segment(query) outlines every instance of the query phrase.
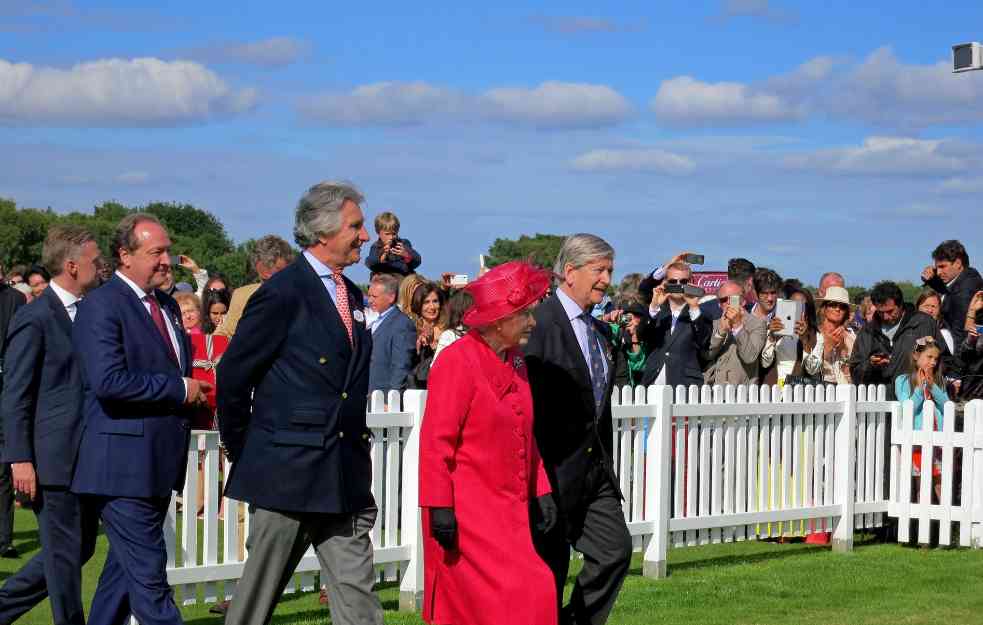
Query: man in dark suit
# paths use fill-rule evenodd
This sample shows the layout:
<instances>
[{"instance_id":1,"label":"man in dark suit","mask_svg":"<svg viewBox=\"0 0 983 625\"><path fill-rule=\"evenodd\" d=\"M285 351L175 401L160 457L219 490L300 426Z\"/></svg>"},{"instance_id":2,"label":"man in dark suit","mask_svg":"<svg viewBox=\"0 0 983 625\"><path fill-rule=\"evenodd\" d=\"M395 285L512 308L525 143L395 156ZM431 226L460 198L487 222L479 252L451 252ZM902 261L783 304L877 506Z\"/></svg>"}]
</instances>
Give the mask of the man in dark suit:
<instances>
[{"instance_id":1,"label":"man in dark suit","mask_svg":"<svg viewBox=\"0 0 983 625\"><path fill-rule=\"evenodd\" d=\"M942 296L941 314L945 325L952 334L954 346L958 352L966 336L965 324L970 302L977 291L983 290L983 278L975 268L970 267L968 254L964 246L957 240L946 240L936 247L932 254L934 264L923 271L922 279L926 287L933 289Z\"/></svg>"},{"instance_id":2,"label":"man in dark suit","mask_svg":"<svg viewBox=\"0 0 983 625\"><path fill-rule=\"evenodd\" d=\"M579 623L602 624L606 621L628 571L632 552L632 542L621 507L622 496L613 467L611 397L616 366L609 327L590 316L591 308L603 299L613 272L614 249L601 238L588 234L578 234L568 237L560 250L554 271L559 278L558 290L535 309L536 324L525 350L535 414L534 432L561 516L554 531L534 537L538 550L554 572L558 598L561 603L569 565L571 547L584 554L584 566L575 582L569 605L560 609L560 625Z\"/></svg>"},{"instance_id":3,"label":"man in dark suit","mask_svg":"<svg viewBox=\"0 0 983 625\"><path fill-rule=\"evenodd\" d=\"M84 514L78 496L68 491L80 442L82 386L80 373L72 350L72 324L82 297L99 282L100 250L92 234L79 226L55 226L49 231L42 250L43 264L51 269L52 279L35 304L21 308L8 330L6 384L0 404L5 442L2 462L11 464L14 488L31 500L37 517L42 550L0 587L0 623L11 623L49 595L55 625L85 623L81 595L81 569L94 551L98 522L91 514Z\"/></svg>"},{"instance_id":4,"label":"man in dark suit","mask_svg":"<svg viewBox=\"0 0 983 625\"><path fill-rule=\"evenodd\" d=\"M368 291L368 304L377 315L370 325L373 346L370 364L369 391L381 390L385 392L401 389L406 378L412 369L416 355L417 332L415 325L410 318L395 306L400 282L396 276L389 274L379 274L373 279Z\"/></svg>"},{"instance_id":5,"label":"man in dark suit","mask_svg":"<svg viewBox=\"0 0 983 625\"><path fill-rule=\"evenodd\" d=\"M20 556L12 543L14 514L14 494L10 466L5 463L0 463L0 556L7 558L16 558ZM26 303L26 296L8 285L6 281L0 279L0 391L2 391L4 375L4 359L6 343L5 339L10 322L18 309ZM0 436L0 449L3 449L3 440Z\"/></svg>"},{"instance_id":6,"label":"man in dark suit","mask_svg":"<svg viewBox=\"0 0 983 625\"><path fill-rule=\"evenodd\" d=\"M691 268L686 264L678 260L666 269L664 282L655 289L650 309L651 321L645 328L642 340L651 349L641 383L646 386L653 384L682 385L703 385L703 376L699 355L707 349L712 329L712 321L702 311L697 297L689 296L677 291L687 285L691 276Z\"/></svg>"},{"instance_id":7,"label":"man in dark suit","mask_svg":"<svg viewBox=\"0 0 983 625\"><path fill-rule=\"evenodd\" d=\"M211 385L191 379L191 343L181 326L179 306L159 288L171 270L169 256L171 242L165 229L153 215L137 213L126 216L118 225L111 245L118 269L108 282L88 295L76 318L73 334L75 357L81 367L83 383L83 433L71 489L99 516L111 547L90 610L89 625L123 625L131 614L143 625L162 625L182 622L167 581L163 526L172 491L183 488L190 433L187 405L202 405Z\"/></svg>"},{"instance_id":8,"label":"man in dark suit","mask_svg":"<svg viewBox=\"0 0 983 625\"><path fill-rule=\"evenodd\" d=\"M265 625L304 552L313 544L325 573L332 620L336 625L382 625L382 607L373 591L374 571L370 531L378 514L371 491L370 433L365 425L372 337L366 326L360 290L341 271L359 260L361 247L367 240L359 191L349 184L326 182L314 186L302 197L296 210L295 240L305 251L295 262L269 279L250 299L236 333L218 368L218 418L222 439L233 465L225 493L255 507L249 535L249 556L226 617L227 625Z\"/></svg>"}]
</instances>

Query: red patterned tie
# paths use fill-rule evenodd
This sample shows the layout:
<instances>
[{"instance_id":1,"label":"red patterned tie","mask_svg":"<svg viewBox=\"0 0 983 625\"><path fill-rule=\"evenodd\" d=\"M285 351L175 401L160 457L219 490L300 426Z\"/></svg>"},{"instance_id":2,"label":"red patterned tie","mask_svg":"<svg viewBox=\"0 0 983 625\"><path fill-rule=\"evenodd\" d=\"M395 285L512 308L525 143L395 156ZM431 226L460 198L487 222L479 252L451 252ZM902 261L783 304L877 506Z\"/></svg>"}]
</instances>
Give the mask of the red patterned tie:
<instances>
[{"instance_id":1,"label":"red patterned tie","mask_svg":"<svg viewBox=\"0 0 983 625\"><path fill-rule=\"evenodd\" d=\"M147 295L147 300L150 306L150 310L153 321L163 339L169 354L175 363L179 364L178 358L175 352L173 344L167 331L161 309L154 295Z\"/></svg>"},{"instance_id":2,"label":"red patterned tie","mask_svg":"<svg viewBox=\"0 0 983 625\"><path fill-rule=\"evenodd\" d=\"M341 272L332 272L332 278L336 285L336 307L339 313L347 331L350 343L353 347L353 322L349 303L347 287Z\"/></svg>"}]
</instances>

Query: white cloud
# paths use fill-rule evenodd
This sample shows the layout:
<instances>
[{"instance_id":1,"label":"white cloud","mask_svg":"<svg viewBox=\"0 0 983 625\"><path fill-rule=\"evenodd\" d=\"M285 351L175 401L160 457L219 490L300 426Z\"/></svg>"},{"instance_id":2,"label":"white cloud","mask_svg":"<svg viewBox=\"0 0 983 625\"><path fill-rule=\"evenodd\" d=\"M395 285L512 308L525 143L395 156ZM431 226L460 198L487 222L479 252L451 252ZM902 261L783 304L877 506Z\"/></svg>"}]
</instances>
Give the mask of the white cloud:
<instances>
[{"instance_id":1,"label":"white cloud","mask_svg":"<svg viewBox=\"0 0 983 625\"><path fill-rule=\"evenodd\" d=\"M910 132L936 125L969 124L983 122L983 76L973 73L952 75L949 60L929 65L906 64L899 61L890 48L882 46L858 63L828 56L813 57L788 73L773 76L756 83L727 82L707 83L687 75L664 80L650 106L664 123L675 125L729 125L787 121L791 119L822 118L839 119Z\"/></svg>"},{"instance_id":2,"label":"white cloud","mask_svg":"<svg viewBox=\"0 0 983 625\"><path fill-rule=\"evenodd\" d=\"M971 157L956 145L942 140L926 140L898 137L867 137L862 146L818 151L806 154L787 156L784 162L785 166L794 169L814 170L849 175L879 175L892 176L928 175L960 172L971 165Z\"/></svg>"},{"instance_id":3,"label":"white cloud","mask_svg":"<svg viewBox=\"0 0 983 625\"><path fill-rule=\"evenodd\" d=\"M283 67L299 61L310 53L312 48L311 44L305 40L289 37L273 37L266 39L249 42L232 42L194 49L187 53L191 58L208 63L234 63L258 66L269 69Z\"/></svg>"},{"instance_id":4,"label":"white cloud","mask_svg":"<svg viewBox=\"0 0 983 625\"><path fill-rule=\"evenodd\" d=\"M625 98L608 86L579 83L545 82L533 89L512 87L495 88L486 92L479 98L489 116L507 121L523 123L543 127L595 127L612 125L624 120L632 113L632 106Z\"/></svg>"},{"instance_id":5,"label":"white cloud","mask_svg":"<svg viewBox=\"0 0 983 625\"><path fill-rule=\"evenodd\" d=\"M121 174L115 178L117 183L131 185L138 185L147 183L150 179L149 173L144 171L129 171Z\"/></svg>"},{"instance_id":6,"label":"white cloud","mask_svg":"<svg viewBox=\"0 0 983 625\"><path fill-rule=\"evenodd\" d=\"M890 48L883 47L876 50L846 75L823 102L823 108L833 115L858 119L876 124L914 127L983 121L983 78L973 73L952 75L950 61L940 61L932 65L914 65L901 63Z\"/></svg>"},{"instance_id":7,"label":"white cloud","mask_svg":"<svg viewBox=\"0 0 983 625\"><path fill-rule=\"evenodd\" d=\"M352 126L369 125L400 125L417 124L441 117L460 114L464 97L456 91L422 82L380 82L357 87L347 94L323 94L304 99L298 105L299 113L309 120L334 125Z\"/></svg>"},{"instance_id":8,"label":"white cloud","mask_svg":"<svg viewBox=\"0 0 983 625\"><path fill-rule=\"evenodd\" d=\"M939 205L921 202L916 202L874 212L876 216L884 218L905 220L922 219L928 218L931 219L949 216L953 213L951 210Z\"/></svg>"},{"instance_id":9,"label":"white cloud","mask_svg":"<svg viewBox=\"0 0 983 625\"><path fill-rule=\"evenodd\" d=\"M503 87L492 89L480 94L467 94L455 89L418 82L384 82L359 86L348 93L327 93L304 99L298 103L298 112L308 120L331 125L405 125L458 120L468 121L489 120L546 128L608 126L622 121L632 113L632 107L625 98L607 86L575 83L545 82L534 88Z\"/></svg>"},{"instance_id":10,"label":"white cloud","mask_svg":"<svg viewBox=\"0 0 983 625\"><path fill-rule=\"evenodd\" d=\"M166 62L155 58L107 59L78 64L68 69L35 66L25 63L16 64L0 59L0 123L47 125L90 125L113 126L174 125L205 121L212 118L245 112L255 106L257 95L254 89L235 89L213 72L198 63L183 61Z\"/></svg>"},{"instance_id":11,"label":"white cloud","mask_svg":"<svg viewBox=\"0 0 983 625\"><path fill-rule=\"evenodd\" d=\"M570 166L577 171L588 172L605 172L628 171L649 172L668 175L686 175L694 172L697 164L691 159L682 155L658 149L600 149L587 152L577 157L570 162Z\"/></svg>"},{"instance_id":12,"label":"white cloud","mask_svg":"<svg viewBox=\"0 0 983 625\"><path fill-rule=\"evenodd\" d=\"M663 81L649 106L663 123L674 125L701 125L705 124L726 125L785 121L797 118L801 113L795 106L778 95L756 90L743 83L733 82L706 83L686 75Z\"/></svg>"},{"instance_id":13,"label":"white cloud","mask_svg":"<svg viewBox=\"0 0 983 625\"><path fill-rule=\"evenodd\" d=\"M722 0L720 11L714 18L721 21L727 21L736 17L746 17L763 19L774 22L789 22L797 19L797 13L793 10L781 8L774 5L768 0Z\"/></svg>"},{"instance_id":14,"label":"white cloud","mask_svg":"<svg viewBox=\"0 0 983 625\"><path fill-rule=\"evenodd\" d=\"M943 194L951 194L955 195L964 194L978 194L983 193L983 177L953 177L943 181L936 187L936 191Z\"/></svg>"},{"instance_id":15,"label":"white cloud","mask_svg":"<svg viewBox=\"0 0 983 625\"><path fill-rule=\"evenodd\" d=\"M546 31L569 35L600 33L635 32L643 30L645 26L644 21L632 23L620 23L605 18L578 16L532 16L529 21L541 25Z\"/></svg>"}]
</instances>

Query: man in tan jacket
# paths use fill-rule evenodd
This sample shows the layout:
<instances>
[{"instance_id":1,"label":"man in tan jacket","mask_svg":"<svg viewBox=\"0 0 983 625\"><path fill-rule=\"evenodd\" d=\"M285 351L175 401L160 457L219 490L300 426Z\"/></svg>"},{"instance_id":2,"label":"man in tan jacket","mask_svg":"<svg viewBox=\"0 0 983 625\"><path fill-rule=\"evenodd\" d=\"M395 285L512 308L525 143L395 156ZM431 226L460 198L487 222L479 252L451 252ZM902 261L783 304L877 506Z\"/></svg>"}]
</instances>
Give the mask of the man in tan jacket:
<instances>
[{"instance_id":1,"label":"man in tan jacket","mask_svg":"<svg viewBox=\"0 0 983 625\"><path fill-rule=\"evenodd\" d=\"M730 296L739 296L743 299L743 287L737 283L729 281L723 284L717 294L724 315L714 323L707 356L707 360L712 363L705 373L705 380L707 384L731 385L758 384L760 356L766 341L767 324L764 319L749 313L741 306L731 307L729 302Z\"/></svg>"},{"instance_id":2,"label":"man in tan jacket","mask_svg":"<svg viewBox=\"0 0 983 625\"><path fill-rule=\"evenodd\" d=\"M286 241L275 235L266 235L256 241L250 255L250 265L261 281L240 287L233 292L228 311L222 323L216 330L215 334L231 338L234 334L249 299L260 287L262 283L269 279L272 275L284 268L293 260L294 251Z\"/></svg>"}]
</instances>

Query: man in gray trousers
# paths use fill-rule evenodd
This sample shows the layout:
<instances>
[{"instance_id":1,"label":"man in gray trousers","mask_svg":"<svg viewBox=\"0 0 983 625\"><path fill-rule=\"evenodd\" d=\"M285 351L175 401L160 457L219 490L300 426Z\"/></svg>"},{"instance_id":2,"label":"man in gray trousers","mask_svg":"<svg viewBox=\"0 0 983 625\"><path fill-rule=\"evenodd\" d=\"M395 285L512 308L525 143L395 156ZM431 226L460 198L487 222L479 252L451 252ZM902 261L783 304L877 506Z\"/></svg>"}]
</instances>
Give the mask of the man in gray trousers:
<instances>
[{"instance_id":1,"label":"man in gray trousers","mask_svg":"<svg viewBox=\"0 0 983 625\"><path fill-rule=\"evenodd\" d=\"M255 509L250 528L248 559L226 618L227 625L263 625L269 622L278 599L309 545L314 545L327 585L332 621L335 625L382 625L384 612L373 589L374 571L370 534L377 512L371 488L371 435L365 421L372 337L365 323L361 292L341 271L359 261L360 249L367 239L359 191L347 183L324 182L314 186L302 197L296 210L295 240L305 253L262 285L249 300L236 333L218 368L218 418L222 439L233 465L226 488L229 497L250 503Z\"/></svg>"}]
</instances>

